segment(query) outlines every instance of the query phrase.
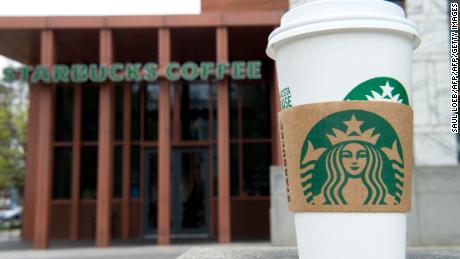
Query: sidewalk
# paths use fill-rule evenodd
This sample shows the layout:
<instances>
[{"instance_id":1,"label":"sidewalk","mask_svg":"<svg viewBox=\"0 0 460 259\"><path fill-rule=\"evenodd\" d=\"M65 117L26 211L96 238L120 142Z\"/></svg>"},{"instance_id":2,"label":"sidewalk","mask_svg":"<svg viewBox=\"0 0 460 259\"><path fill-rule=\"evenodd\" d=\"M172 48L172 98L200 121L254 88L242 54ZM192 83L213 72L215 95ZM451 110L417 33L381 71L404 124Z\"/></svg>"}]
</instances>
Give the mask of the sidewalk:
<instances>
[{"instance_id":1,"label":"sidewalk","mask_svg":"<svg viewBox=\"0 0 460 259\"><path fill-rule=\"evenodd\" d=\"M167 246L161 246L155 245L155 240L144 240L114 241L112 246L107 248L96 248L93 241L53 241L50 245L51 248L47 250L33 250L31 242L17 240L15 241L6 241L5 234L0 232L0 258L5 259L112 259L171 259L176 258L193 247L194 249L188 252L188 257L183 258L214 258L212 257L205 257L201 254L204 250L208 256L214 253L224 251L233 251L240 257L250 251L272 251L270 254L273 255L273 251L279 252L288 251L292 257L281 256L288 258L297 258L297 252L295 248L289 248L273 247L267 242L240 242L222 245L211 241L201 241L187 242L185 241ZM409 259L423 259L446 258L451 259L456 258L460 258L460 247L431 248L427 247L421 247L419 248L409 248ZM10 237L18 237L17 233L12 232ZM248 257L251 258L268 258L265 253L265 256L259 257ZM232 257L220 256L219 258L234 258Z\"/></svg>"},{"instance_id":2,"label":"sidewalk","mask_svg":"<svg viewBox=\"0 0 460 259\"><path fill-rule=\"evenodd\" d=\"M4 230L0 231L0 244L4 242L19 241L20 239L20 230L16 229L14 230Z\"/></svg>"},{"instance_id":3,"label":"sidewalk","mask_svg":"<svg viewBox=\"0 0 460 259\"><path fill-rule=\"evenodd\" d=\"M151 245L153 246L135 246L100 248L89 247L85 248L54 248L47 250L42 250L40 251L31 249L21 250L0 251L0 258L5 259L53 259L55 258L64 259L129 259L133 258L140 259L171 259L176 258L190 248L192 246L185 245L157 246Z\"/></svg>"},{"instance_id":4,"label":"sidewalk","mask_svg":"<svg viewBox=\"0 0 460 259\"><path fill-rule=\"evenodd\" d=\"M155 245L155 240L142 240L114 241L112 246L107 248L96 248L93 241L52 241L49 250L34 250L31 243L18 240L18 233L11 233L13 237L16 235L15 241L8 241L7 237L8 233L0 232L0 259L84 259L171 259L176 258L183 253L193 247L206 247L210 248L217 247L265 247L269 246L269 242L258 242L236 243L225 245L221 245L211 241L191 242L161 246Z\"/></svg>"}]
</instances>

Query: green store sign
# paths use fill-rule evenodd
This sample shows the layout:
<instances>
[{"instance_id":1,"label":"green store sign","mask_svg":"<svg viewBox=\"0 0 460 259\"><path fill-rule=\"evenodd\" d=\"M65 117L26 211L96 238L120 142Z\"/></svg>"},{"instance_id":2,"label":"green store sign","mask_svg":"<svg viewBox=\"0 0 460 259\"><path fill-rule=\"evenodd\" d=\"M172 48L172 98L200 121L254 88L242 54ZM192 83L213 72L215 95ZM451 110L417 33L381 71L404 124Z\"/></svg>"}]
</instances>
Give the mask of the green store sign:
<instances>
[{"instance_id":1,"label":"green store sign","mask_svg":"<svg viewBox=\"0 0 460 259\"><path fill-rule=\"evenodd\" d=\"M62 64L55 64L50 69L43 65L32 66L28 65L17 68L8 67L3 70L3 81L10 82L20 80L32 83L81 83L88 82L100 83L109 80L115 82L126 81L135 82L146 81L151 82L157 80L162 73L168 81L186 80L188 81L213 79L222 80L228 73L231 78L236 80L255 79L262 79L261 66L261 61L234 61L221 63L211 62L186 62L184 63L172 62L166 65L161 73L160 68L157 63L153 62L145 63L114 63L109 65L99 64L74 64L70 65Z\"/></svg>"}]
</instances>

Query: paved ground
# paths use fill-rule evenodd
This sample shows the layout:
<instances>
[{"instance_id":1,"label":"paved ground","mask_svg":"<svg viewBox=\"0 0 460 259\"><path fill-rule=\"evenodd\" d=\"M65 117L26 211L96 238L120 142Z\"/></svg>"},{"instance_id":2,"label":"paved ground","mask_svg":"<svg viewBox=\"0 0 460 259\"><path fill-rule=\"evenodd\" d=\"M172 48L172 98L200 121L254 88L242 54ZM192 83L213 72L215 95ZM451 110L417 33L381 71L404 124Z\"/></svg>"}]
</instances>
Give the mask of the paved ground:
<instances>
[{"instance_id":1,"label":"paved ground","mask_svg":"<svg viewBox=\"0 0 460 259\"><path fill-rule=\"evenodd\" d=\"M65 241L57 241L51 242L50 249L41 251L33 250L30 242L19 241L19 231L8 232L0 231L0 259L84 259L172 259L177 257L192 247L224 247L221 245L209 241L196 241L193 243L175 244L168 246L159 246L153 245L155 241L150 240L113 241L113 247L105 248L94 248L94 241L79 241L75 242ZM233 247L237 246L242 247L254 246L259 247L269 246L268 242L253 242L249 243L233 243L226 246Z\"/></svg>"},{"instance_id":2,"label":"paved ground","mask_svg":"<svg viewBox=\"0 0 460 259\"><path fill-rule=\"evenodd\" d=\"M0 243L14 241L18 241L20 236L20 231L18 230L13 230L9 231L7 230L3 230L1 231L0 232Z\"/></svg>"},{"instance_id":3,"label":"paved ground","mask_svg":"<svg viewBox=\"0 0 460 259\"><path fill-rule=\"evenodd\" d=\"M268 242L256 242L234 243L227 245L220 245L216 243L205 241L184 242L184 244L175 244L168 246L158 246L154 245L154 240L113 241L113 247L105 248L94 248L94 241L78 241L74 242L66 241L52 241L50 249L41 251L33 250L30 242L19 241L19 231L5 232L0 230L0 259L107 259L171 259L176 258L183 253L193 247L195 251L207 251L206 254L211 255L210 251L219 251L223 250L234 251L240 250L235 258L239 258L252 250L256 251L273 250L279 251L292 249L292 253L291 257L281 256L285 258L297 258L297 256L295 248L271 248ZM411 248L408 259L447 259L460 258L460 247L454 248ZM253 258L268 258L267 256ZM203 256L189 258L203 258ZM222 256L217 258L228 258ZM272 255L273 251L269 253Z\"/></svg>"},{"instance_id":4,"label":"paved ground","mask_svg":"<svg viewBox=\"0 0 460 259\"><path fill-rule=\"evenodd\" d=\"M125 246L127 247L120 246L101 249L92 247L82 248L54 248L43 251L38 251L30 249L12 250L0 250L0 258L5 259L58 259L119 259L129 259L133 258L138 259L174 259L191 247L190 246L184 245L177 245L165 247L160 247L151 245L153 246Z\"/></svg>"},{"instance_id":5,"label":"paved ground","mask_svg":"<svg viewBox=\"0 0 460 259\"><path fill-rule=\"evenodd\" d=\"M177 259L277 259L281 258L286 259L299 259L296 247L273 247L268 246L264 247L195 247L189 250ZM406 259L460 259L460 249L453 247L420 247L418 248L408 248Z\"/></svg>"}]
</instances>

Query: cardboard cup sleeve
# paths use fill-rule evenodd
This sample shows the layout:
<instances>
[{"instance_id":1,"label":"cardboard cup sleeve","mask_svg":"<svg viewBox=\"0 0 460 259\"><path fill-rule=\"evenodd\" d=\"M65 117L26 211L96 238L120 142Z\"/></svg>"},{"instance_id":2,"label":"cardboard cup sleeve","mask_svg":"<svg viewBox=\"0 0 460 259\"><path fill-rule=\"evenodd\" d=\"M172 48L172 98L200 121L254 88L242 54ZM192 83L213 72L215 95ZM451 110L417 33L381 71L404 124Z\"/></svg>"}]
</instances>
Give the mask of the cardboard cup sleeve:
<instances>
[{"instance_id":1,"label":"cardboard cup sleeve","mask_svg":"<svg viewBox=\"0 0 460 259\"><path fill-rule=\"evenodd\" d=\"M409 212L411 207L411 177L413 158L413 111L409 106L397 103L360 101L341 101L301 105L282 111L278 114L279 120L282 155L285 171L288 204L291 211L296 212Z\"/></svg>"}]
</instances>

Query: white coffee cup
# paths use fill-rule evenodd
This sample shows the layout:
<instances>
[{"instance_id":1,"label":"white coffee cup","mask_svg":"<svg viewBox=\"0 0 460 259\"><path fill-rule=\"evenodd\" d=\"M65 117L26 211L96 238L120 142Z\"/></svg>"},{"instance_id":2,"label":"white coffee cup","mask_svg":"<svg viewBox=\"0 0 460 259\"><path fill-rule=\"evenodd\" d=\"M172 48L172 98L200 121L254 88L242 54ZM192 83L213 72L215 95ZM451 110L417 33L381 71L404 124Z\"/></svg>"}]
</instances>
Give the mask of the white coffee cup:
<instances>
[{"instance_id":1,"label":"white coffee cup","mask_svg":"<svg viewBox=\"0 0 460 259\"><path fill-rule=\"evenodd\" d=\"M404 11L397 5L381 0L321 0L299 6L289 11L282 17L281 26L271 33L266 53L276 61L279 90L283 109L304 104L351 99L361 96L362 100L385 100L410 104L411 88L412 52L420 43L419 33L415 25L405 18ZM327 213L305 212L295 214L295 218L299 257L307 259L405 259L406 250L406 227L407 215L403 213Z\"/></svg>"}]
</instances>

